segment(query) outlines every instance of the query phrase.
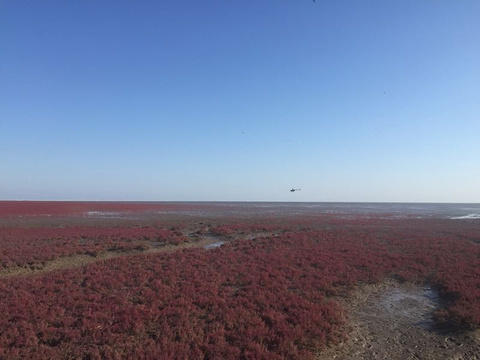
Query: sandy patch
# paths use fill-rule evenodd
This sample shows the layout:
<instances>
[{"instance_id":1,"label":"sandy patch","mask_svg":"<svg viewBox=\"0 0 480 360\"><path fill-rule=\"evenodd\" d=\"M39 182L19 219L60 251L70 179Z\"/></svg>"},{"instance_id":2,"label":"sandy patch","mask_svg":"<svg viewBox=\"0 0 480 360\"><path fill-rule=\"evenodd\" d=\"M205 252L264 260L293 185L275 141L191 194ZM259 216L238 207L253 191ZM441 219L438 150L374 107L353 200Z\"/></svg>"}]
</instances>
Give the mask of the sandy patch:
<instances>
[{"instance_id":1,"label":"sandy patch","mask_svg":"<svg viewBox=\"0 0 480 360\"><path fill-rule=\"evenodd\" d=\"M317 360L344 359L433 359L454 359L459 360L480 359L480 332L453 334L441 329L436 328L433 319L433 313L441 304L439 297L434 289L410 284L401 284L390 281L380 285L367 285L356 291L351 298L341 300L348 313L348 340L344 343L329 349L319 356Z\"/></svg>"}]
</instances>

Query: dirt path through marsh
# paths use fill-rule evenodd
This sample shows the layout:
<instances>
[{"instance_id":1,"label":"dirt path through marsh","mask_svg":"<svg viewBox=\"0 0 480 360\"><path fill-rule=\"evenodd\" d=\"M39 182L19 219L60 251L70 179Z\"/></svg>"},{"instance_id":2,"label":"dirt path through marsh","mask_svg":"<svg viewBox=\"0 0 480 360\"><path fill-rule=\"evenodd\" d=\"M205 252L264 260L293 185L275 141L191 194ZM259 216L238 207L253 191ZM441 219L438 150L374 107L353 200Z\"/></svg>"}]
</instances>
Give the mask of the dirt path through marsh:
<instances>
[{"instance_id":1,"label":"dirt path through marsh","mask_svg":"<svg viewBox=\"0 0 480 360\"><path fill-rule=\"evenodd\" d=\"M353 297L345 300L344 305L349 313L347 321L349 325L349 339L343 344L329 349L318 357L319 360L343 359L347 360L368 359L390 359L394 360L417 359L433 360L442 359L469 360L480 359L480 332L472 333L450 334L435 328L433 320L433 312L440 304L438 295L433 288L389 282L381 285L368 285L357 291Z\"/></svg>"},{"instance_id":2,"label":"dirt path through marsh","mask_svg":"<svg viewBox=\"0 0 480 360\"><path fill-rule=\"evenodd\" d=\"M43 263L36 263L26 267L16 266L0 270L0 279L11 277L36 275L56 270L62 270L79 267L89 264L118 257L131 256L142 254L173 252L188 248L203 247L207 249L212 249L230 241L237 239L254 239L256 238L275 235L270 232L259 232L246 235L224 236L209 234L198 235L197 232L202 226L207 228L211 225L196 225L184 231L184 235L191 239L191 241L175 245L166 245L149 242L145 242L147 249L143 250L117 251L107 251L94 256L85 254L81 254L62 257Z\"/></svg>"},{"instance_id":3,"label":"dirt path through marsh","mask_svg":"<svg viewBox=\"0 0 480 360\"><path fill-rule=\"evenodd\" d=\"M79 267L92 263L119 257L132 256L142 254L169 252L178 251L182 249L197 247L206 247L213 244L219 240L216 238L211 236L207 236L195 241L183 243L179 245L167 245L160 247L151 247L145 250L122 251L107 251L94 256L83 254L61 257L43 264L34 264L29 267L22 267L18 266L0 270L0 278L23 276L36 275L56 270L61 270Z\"/></svg>"}]
</instances>

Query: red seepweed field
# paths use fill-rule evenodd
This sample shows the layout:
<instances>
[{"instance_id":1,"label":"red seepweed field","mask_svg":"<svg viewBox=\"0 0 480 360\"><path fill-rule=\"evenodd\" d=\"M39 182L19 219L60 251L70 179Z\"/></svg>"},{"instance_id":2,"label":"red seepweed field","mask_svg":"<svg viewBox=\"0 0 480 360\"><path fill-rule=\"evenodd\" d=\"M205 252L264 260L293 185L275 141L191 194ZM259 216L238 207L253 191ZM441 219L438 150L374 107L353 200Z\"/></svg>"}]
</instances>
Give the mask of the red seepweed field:
<instances>
[{"instance_id":1,"label":"red seepweed field","mask_svg":"<svg viewBox=\"0 0 480 360\"><path fill-rule=\"evenodd\" d=\"M430 285L438 290L443 304L434 314L437 325L456 331L472 331L480 328L480 228L478 220L376 216L343 216L328 214L266 211L241 205L216 204L0 202L0 359L314 359L328 347L332 347L348 338L348 311L343 305L352 293L366 284L380 283L388 279ZM71 265L49 271L49 264L60 260ZM75 261L80 256L92 257L91 263L78 265ZM206 248L203 244L216 242L223 245Z\"/></svg>"}]
</instances>

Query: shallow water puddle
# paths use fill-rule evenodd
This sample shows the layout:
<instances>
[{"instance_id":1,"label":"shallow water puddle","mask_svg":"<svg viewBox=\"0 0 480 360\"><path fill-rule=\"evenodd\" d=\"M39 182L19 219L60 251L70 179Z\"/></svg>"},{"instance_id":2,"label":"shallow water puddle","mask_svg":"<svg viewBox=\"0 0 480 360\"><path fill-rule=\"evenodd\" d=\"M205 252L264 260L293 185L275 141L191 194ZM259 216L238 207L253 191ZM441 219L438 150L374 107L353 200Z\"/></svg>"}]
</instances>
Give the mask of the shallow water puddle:
<instances>
[{"instance_id":1,"label":"shallow water puddle","mask_svg":"<svg viewBox=\"0 0 480 360\"><path fill-rule=\"evenodd\" d=\"M205 249L211 249L219 247L224 244L224 241L219 241L209 244L205 245Z\"/></svg>"}]
</instances>

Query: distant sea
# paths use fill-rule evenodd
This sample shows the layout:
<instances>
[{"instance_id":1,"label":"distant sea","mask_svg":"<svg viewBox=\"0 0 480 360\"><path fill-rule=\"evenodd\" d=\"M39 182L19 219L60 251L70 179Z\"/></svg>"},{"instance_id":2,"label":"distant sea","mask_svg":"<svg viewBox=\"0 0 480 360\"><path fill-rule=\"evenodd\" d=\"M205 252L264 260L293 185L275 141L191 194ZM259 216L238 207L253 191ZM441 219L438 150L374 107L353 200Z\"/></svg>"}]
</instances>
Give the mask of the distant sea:
<instances>
[{"instance_id":1,"label":"distant sea","mask_svg":"<svg viewBox=\"0 0 480 360\"><path fill-rule=\"evenodd\" d=\"M361 217L366 218L370 217L381 218L423 218L462 219L480 219L480 204L426 203L323 203L273 202L184 202L178 204L188 204L193 207L187 210L161 211L163 213L174 213L186 215L197 215L215 216L226 215L243 217L249 214L271 216L280 215L330 215L336 218L356 218Z\"/></svg>"}]
</instances>

